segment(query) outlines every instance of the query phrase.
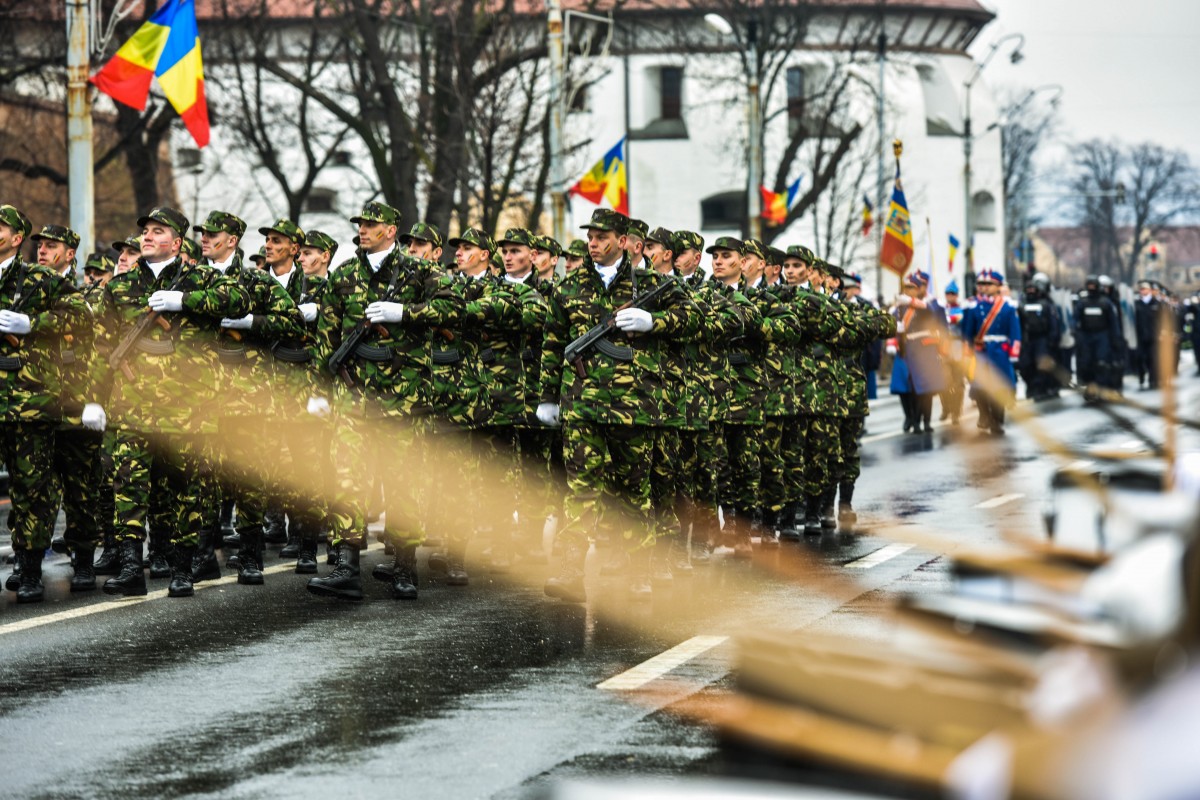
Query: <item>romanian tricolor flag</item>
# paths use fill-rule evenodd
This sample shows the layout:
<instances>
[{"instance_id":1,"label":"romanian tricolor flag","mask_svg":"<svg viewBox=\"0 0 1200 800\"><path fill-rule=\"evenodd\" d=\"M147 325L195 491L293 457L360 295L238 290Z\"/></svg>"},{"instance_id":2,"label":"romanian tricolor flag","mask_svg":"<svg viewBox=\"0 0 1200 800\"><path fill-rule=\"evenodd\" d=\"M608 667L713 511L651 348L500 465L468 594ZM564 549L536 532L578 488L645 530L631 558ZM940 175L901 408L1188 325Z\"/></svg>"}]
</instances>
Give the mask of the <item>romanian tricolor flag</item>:
<instances>
[{"instance_id":1,"label":"romanian tricolor flag","mask_svg":"<svg viewBox=\"0 0 1200 800\"><path fill-rule=\"evenodd\" d=\"M786 193L776 193L769 190L764 186L760 186L763 208L761 216L774 226L785 224L788 214L793 206L798 195L803 176L801 176L792 184L788 187Z\"/></svg>"},{"instance_id":2,"label":"romanian tricolor flag","mask_svg":"<svg viewBox=\"0 0 1200 800\"><path fill-rule=\"evenodd\" d=\"M953 274L954 265L960 242L953 234L949 234L949 272Z\"/></svg>"},{"instance_id":3,"label":"romanian tricolor flag","mask_svg":"<svg viewBox=\"0 0 1200 800\"><path fill-rule=\"evenodd\" d=\"M901 182L899 157L902 150L898 140L894 146L896 157L896 172L891 200L885 228L880 259L881 265L903 278L912 261L914 252L913 237L909 212Z\"/></svg>"},{"instance_id":4,"label":"romanian tricolor flag","mask_svg":"<svg viewBox=\"0 0 1200 800\"><path fill-rule=\"evenodd\" d=\"M864 237L868 236L874 224L873 213L873 205L865 192L864 192L863 197L862 224L862 234Z\"/></svg>"},{"instance_id":5,"label":"romanian tricolor flag","mask_svg":"<svg viewBox=\"0 0 1200 800\"><path fill-rule=\"evenodd\" d=\"M90 80L103 92L120 103L144 111L152 77L157 77L159 85L200 148L209 143L209 121L205 97L201 50L193 0L168 0L121 46L116 55Z\"/></svg>"},{"instance_id":6,"label":"romanian tricolor flag","mask_svg":"<svg viewBox=\"0 0 1200 800\"><path fill-rule=\"evenodd\" d=\"M607 200L611 208L625 215L629 215L628 188L624 150L626 140L622 138L617 144L606 153L600 161L573 186L569 189L569 193L577 195L599 206L603 200Z\"/></svg>"}]
</instances>

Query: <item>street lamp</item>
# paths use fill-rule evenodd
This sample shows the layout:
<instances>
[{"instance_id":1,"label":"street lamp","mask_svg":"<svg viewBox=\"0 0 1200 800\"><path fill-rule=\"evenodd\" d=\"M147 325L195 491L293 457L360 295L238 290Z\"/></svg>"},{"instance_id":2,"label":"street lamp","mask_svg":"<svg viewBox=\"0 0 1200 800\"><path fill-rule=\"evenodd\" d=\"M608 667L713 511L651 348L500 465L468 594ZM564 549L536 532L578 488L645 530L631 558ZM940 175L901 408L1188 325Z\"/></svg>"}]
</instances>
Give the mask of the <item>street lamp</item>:
<instances>
[{"instance_id":1,"label":"street lamp","mask_svg":"<svg viewBox=\"0 0 1200 800\"><path fill-rule=\"evenodd\" d=\"M750 238L762 239L762 215L760 187L762 182L763 168L761 103L759 82L757 70L758 60L758 22L752 19L747 22L747 86L748 92L747 115L748 147L748 177L747 198L748 229ZM723 37L733 36L733 26L720 14L710 13L704 16L704 21L710 28Z\"/></svg>"},{"instance_id":2,"label":"street lamp","mask_svg":"<svg viewBox=\"0 0 1200 800\"><path fill-rule=\"evenodd\" d=\"M965 271L964 280L967 296L973 296L975 287L974 269L973 216L973 203L971 181L971 159L973 139L971 125L971 90L983 71L1005 42L1014 41L1018 42L1010 55L1010 62L1017 65L1023 58L1022 48L1025 40L1023 34L1013 33L1002 37L993 43L988 52L965 83L963 140L964 160L964 188L965 238L968 266Z\"/></svg>"}]
</instances>

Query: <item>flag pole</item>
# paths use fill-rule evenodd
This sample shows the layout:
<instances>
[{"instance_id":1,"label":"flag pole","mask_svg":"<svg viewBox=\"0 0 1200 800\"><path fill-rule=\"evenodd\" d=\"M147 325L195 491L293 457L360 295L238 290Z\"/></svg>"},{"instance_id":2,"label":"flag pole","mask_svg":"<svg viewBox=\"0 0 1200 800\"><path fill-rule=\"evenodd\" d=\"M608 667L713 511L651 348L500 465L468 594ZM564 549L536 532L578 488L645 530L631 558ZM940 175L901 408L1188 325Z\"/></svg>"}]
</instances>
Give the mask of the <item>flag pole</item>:
<instances>
[{"instance_id":1,"label":"flag pole","mask_svg":"<svg viewBox=\"0 0 1200 800\"><path fill-rule=\"evenodd\" d=\"M85 262L95 243L94 165L92 107L88 83L90 67L90 0L66 0L66 14L68 49L67 54L67 131L69 216L71 228L81 237L76 256L80 262Z\"/></svg>"}]
</instances>

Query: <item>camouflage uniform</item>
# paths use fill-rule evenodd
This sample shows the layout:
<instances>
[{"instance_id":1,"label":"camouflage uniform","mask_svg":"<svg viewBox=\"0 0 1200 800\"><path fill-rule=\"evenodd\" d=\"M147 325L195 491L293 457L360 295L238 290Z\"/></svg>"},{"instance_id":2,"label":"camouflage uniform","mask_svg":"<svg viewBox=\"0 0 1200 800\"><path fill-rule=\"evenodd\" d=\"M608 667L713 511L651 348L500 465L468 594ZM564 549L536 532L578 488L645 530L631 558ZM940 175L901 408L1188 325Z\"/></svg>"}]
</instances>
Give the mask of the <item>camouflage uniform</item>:
<instances>
[{"instance_id":1,"label":"camouflage uniform","mask_svg":"<svg viewBox=\"0 0 1200 800\"><path fill-rule=\"evenodd\" d=\"M29 602L42 600L41 563L44 550L49 546L60 500L52 464L54 431L61 415L62 379L58 358L61 339L84 332L87 326L87 305L73 284L47 268L23 262L18 251L0 273L0 303L4 310L27 316L30 330L24 334L6 333L0 337L0 460L9 467L11 508L9 519L13 546L22 575L17 601ZM0 206L0 221L18 234L28 236L32 227L25 215L10 205Z\"/></svg>"},{"instance_id":2,"label":"camouflage uniform","mask_svg":"<svg viewBox=\"0 0 1200 800\"><path fill-rule=\"evenodd\" d=\"M654 450L655 428L664 418L663 350L666 340L695 336L699 321L697 309L681 286L662 295L652 313L651 332L629 338L610 332L601 347L592 350L581 364L582 374L564 361L564 348L634 296L634 275L641 292L674 278L640 270L633 272L627 256L621 259L611 283L606 286L597 269L578 270L560 280L551 294L541 356L541 403L560 405L563 424L568 492L564 506L565 524L559 535L563 571L547 585L547 594L577 601L582 593L582 568L588 537L605 524L610 537L639 554L639 568L644 576L654 532L649 475ZM599 208L585 227L623 234L628 221L622 214ZM610 519L602 507L606 498L619 516Z\"/></svg>"}]
</instances>

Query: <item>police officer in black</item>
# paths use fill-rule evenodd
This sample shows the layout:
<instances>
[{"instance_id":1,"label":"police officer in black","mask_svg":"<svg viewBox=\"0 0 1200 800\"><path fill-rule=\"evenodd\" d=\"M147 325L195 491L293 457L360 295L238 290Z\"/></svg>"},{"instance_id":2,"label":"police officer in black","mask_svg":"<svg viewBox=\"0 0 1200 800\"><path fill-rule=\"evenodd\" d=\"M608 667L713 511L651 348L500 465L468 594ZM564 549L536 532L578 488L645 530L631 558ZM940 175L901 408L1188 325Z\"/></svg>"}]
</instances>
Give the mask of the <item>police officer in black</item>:
<instances>
[{"instance_id":1,"label":"police officer in black","mask_svg":"<svg viewBox=\"0 0 1200 800\"><path fill-rule=\"evenodd\" d=\"M1017 368L1026 386L1026 396L1035 401L1046 400L1057 396L1059 389L1053 370L1058 362L1058 347L1062 329L1062 321L1057 309L1050 296L1051 283L1047 275L1037 272L1026 286L1019 311L1022 336L1022 347Z\"/></svg>"},{"instance_id":2,"label":"police officer in black","mask_svg":"<svg viewBox=\"0 0 1200 800\"><path fill-rule=\"evenodd\" d=\"M1075 308L1075 329L1078 382L1085 387L1085 397L1090 400L1096 400L1095 387L1120 391L1124 369L1122 358L1124 350L1120 329L1118 311L1112 302L1102 293L1099 278L1089 275Z\"/></svg>"},{"instance_id":3,"label":"police officer in black","mask_svg":"<svg viewBox=\"0 0 1200 800\"><path fill-rule=\"evenodd\" d=\"M1150 389L1156 389L1158 385L1159 359L1159 344L1161 317L1164 306L1155 295L1154 288L1149 281L1141 281L1138 286L1139 297L1134 306L1134 315L1137 344L1136 355L1136 369L1140 388L1146 388L1147 377Z\"/></svg>"}]
</instances>

